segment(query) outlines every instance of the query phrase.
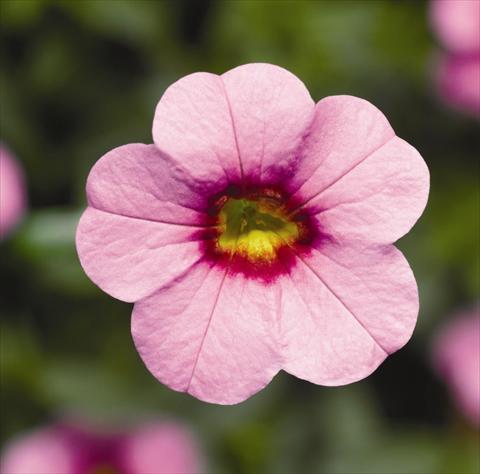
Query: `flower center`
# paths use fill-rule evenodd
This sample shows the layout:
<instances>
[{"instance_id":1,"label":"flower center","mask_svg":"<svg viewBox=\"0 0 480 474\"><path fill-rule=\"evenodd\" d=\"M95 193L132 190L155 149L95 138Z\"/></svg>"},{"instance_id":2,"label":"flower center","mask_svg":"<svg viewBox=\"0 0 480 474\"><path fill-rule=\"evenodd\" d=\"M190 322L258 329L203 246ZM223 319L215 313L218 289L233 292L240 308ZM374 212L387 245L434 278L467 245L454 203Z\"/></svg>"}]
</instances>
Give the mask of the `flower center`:
<instances>
[{"instance_id":1,"label":"flower center","mask_svg":"<svg viewBox=\"0 0 480 474\"><path fill-rule=\"evenodd\" d=\"M111 466L107 464L100 464L102 465L97 465L91 470L91 474L118 474L117 470Z\"/></svg>"},{"instance_id":2,"label":"flower center","mask_svg":"<svg viewBox=\"0 0 480 474\"><path fill-rule=\"evenodd\" d=\"M217 241L218 249L223 253L240 256L251 262L271 262L276 261L280 247L293 245L299 237L300 233L299 225L288 217L286 210L278 197L266 194L250 196L246 198L223 197L220 201L220 210L218 215L220 232Z\"/></svg>"}]
</instances>

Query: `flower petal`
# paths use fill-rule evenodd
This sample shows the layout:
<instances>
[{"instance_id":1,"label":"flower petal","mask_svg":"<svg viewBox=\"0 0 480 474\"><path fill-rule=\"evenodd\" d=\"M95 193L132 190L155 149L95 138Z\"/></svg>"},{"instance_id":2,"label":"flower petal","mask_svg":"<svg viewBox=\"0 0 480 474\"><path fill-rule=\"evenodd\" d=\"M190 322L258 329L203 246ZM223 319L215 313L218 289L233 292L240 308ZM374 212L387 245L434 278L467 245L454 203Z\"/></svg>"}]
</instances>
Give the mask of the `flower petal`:
<instances>
[{"instance_id":1,"label":"flower petal","mask_svg":"<svg viewBox=\"0 0 480 474\"><path fill-rule=\"evenodd\" d=\"M395 136L394 132L387 120L380 110L367 101L353 96L332 96L325 98L318 102L315 108L315 115L308 135L301 151L302 158L295 174L290 180L291 191L295 200L302 202L311 199L324 189L330 186Z\"/></svg>"},{"instance_id":2,"label":"flower petal","mask_svg":"<svg viewBox=\"0 0 480 474\"><path fill-rule=\"evenodd\" d=\"M373 248L345 248L325 243L320 250L314 250L311 255L305 257L292 269L290 286L283 279L283 328L286 363L285 370L299 377L321 385L341 385L362 379L374 371L387 356L402 347L411 336L418 314L418 295L415 281L410 268L400 251L392 246Z\"/></svg>"},{"instance_id":3,"label":"flower petal","mask_svg":"<svg viewBox=\"0 0 480 474\"><path fill-rule=\"evenodd\" d=\"M182 278L163 288L153 295L135 304L132 319L132 333L137 349L146 365L155 377L174 390L187 392L201 400L222 404L233 404L244 400L264 387L278 371L281 364L271 326L276 322L271 318L272 310L277 307L273 292L265 291L265 285L239 275L227 275L225 269L220 269L201 263Z\"/></svg>"},{"instance_id":4,"label":"flower petal","mask_svg":"<svg viewBox=\"0 0 480 474\"><path fill-rule=\"evenodd\" d=\"M459 407L470 421L480 428L480 306L473 310L458 314L448 321L436 336L433 346L434 363L439 373L447 383Z\"/></svg>"},{"instance_id":5,"label":"flower petal","mask_svg":"<svg viewBox=\"0 0 480 474\"><path fill-rule=\"evenodd\" d=\"M183 182L174 176L169 161L154 145L136 144L130 144L113 149L96 162L89 175L87 183L87 195L90 206L111 213L121 215L173 223L194 224L200 222L202 216L195 208L198 203L197 195Z\"/></svg>"},{"instance_id":6,"label":"flower petal","mask_svg":"<svg viewBox=\"0 0 480 474\"><path fill-rule=\"evenodd\" d=\"M0 142L0 239L4 238L18 223L21 219L25 212L26 204L26 189L23 171L20 165L6 148Z\"/></svg>"},{"instance_id":7,"label":"flower petal","mask_svg":"<svg viewBox=\"0 0 480 474\"><path fill-rule=\"evenodd\" d=\"M138 428L127 436L121 451L123 471L132 474L194 474L200 472L200 467L196 445L190 432L179 424L170 422L157 422Z\"/></svg>"},{"instance_id":8,"label":"flower petal","mask_svg":"<svg viewBox=\"0 0 480 474\"><path fill-rule=\"evenodd\" d=\"M248 178L268 182L289 176L298 159L296 152L313 118L314 104L304 84L290 72L280 67L269 64L246 64L231 70L222 75L231 110L232 118L244 175Z\"/></svg>"},{"instance_id":9,"label":"flower petal","mask_svg":"<svg viewBox=\"0 0 480 474\"><path fill-rule=\"evenodd\" d=\"M464 110L473 113L475 116L480 117L480 48L478 53L473 55L467 55L445 54L439 59L436 71L438 87L441 94L447 102Z\"/></svg>"},{"instance_id":10,"label":"flower petal","mask_svg":"<svg viewBox=\"0 0 480 474\"><path fill-rule=\"evenodd\" d=\"M219 187L226 187L230 181L238 181L240 177L240 166L228 101L226 97L223 82L219 76L208 73L195 73L182 78L168 88L157 105L153 126L153 137L156 145L168 158L174 174L179 181L187 183L191 188L203 193L217 192Z\"/></svg>"},{"instance_id":11,"label":"flower petal","mask_svg":"<svg viewBox=\"0 0 480 474\"><path fill-rule=\"evenodd\" d=\"M408 232L423 212L427 202L429 187L429 171L424 161L416 149L400 138L394 137L383 146L360 163L347 174L312 199L308 204L309 213L318 213L316 218L322 231L340 240L358 240L366 242L387 243L393 242Z\"/></svg>"},{"instance_id":12,"label":"flower petal","mask_svg":"<svg viewBox=\"0 0 480 474\"><path fill-rule=\"evenodd\" d=\"M113 214L88 207L81 218L77 229L76 243L80 261L89 278L103 290L114 297L127 302L136 301L150 294L163 285L175 279L201 258L199 242L201 238L201 230L192 227L142 220Z\"/></svg>"},{"instance_id":13,"label":"flower petal","mask_svg":"<svg viewBox=\"0 0 480 474\"><path fill-rule=\"evenodd\" d=\"M68 439L64 437L60 431L55 429L41 429L29 433L17 439L13 439L3 450L0 468L0 473L11 474L43 474L47 473L56 474L74 474L78 472L77 459L78 454L75 449L75 446L70 443Z\"/></svg>"},{"instance_id":14,"label":"flower petal","mask_svg":"<svg viewBox=\"0 0 480 474\"><path fill-rule=\"evenodd\" d=\"M435 0L430 2L430 14L432 25L446 48L458 52L466 53L471 52L477 52L480 48L480 26L479 22L480 14L480 0Z\"/></svg>"}]
</instances>

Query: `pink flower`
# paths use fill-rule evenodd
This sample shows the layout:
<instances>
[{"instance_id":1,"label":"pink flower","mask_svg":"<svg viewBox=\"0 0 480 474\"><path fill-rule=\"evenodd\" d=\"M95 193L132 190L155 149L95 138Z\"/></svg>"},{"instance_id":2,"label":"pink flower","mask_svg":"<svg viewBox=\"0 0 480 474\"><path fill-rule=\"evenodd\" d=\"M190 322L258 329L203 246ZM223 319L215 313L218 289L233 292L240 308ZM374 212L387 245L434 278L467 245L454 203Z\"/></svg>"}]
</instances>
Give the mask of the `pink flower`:
<instances>
[{"instance_id":1,"label":"pink flower","mask_svg":"<svg viewBox=\"0 0 480 474\"><path fill-rule=\"evenodd\" d=\"M440 60L436 70L437 80L441 93L448 102L480 117L480 0L431 0L431 17L432 25L447 51Z\"/></svg>"},{"instance_id":2,"label":"pink flower","mask_svg":"<svg viewBox=\"0 0 480 474\"><path fill-rule=\"evenodd\" d=\"M433 349L434 361L439 373L449 385L453 396L460 409L473 424L480 427L480 306L472 312L459 314L442 329L436 338Z\"/></svg>"},{"instance_id":3,"label":"pink flower","mask_svg":"<svg viewBox=\"0 0 480 474\"><path fill-rule=\"evenodd\" d=\"M431 19L433 27L444 46L446 48L453 52L462 53L469 53L480 50L480 0L432 0L430 5L431 7Z\"/></svg>"},{"instance_id":4,"label":"pink flower","mask_svg":"<svg viewBox=\"0 0 480 474\"><path fill-rule=\"evenodd\" d=\"M418 152L395 134L384 115L367 101L351 96L328 97L315 104L301 81L289 72L271 64L247 64L221 75L197 73L184 77L168 88L157 106L153 127L154 145L132 144L113 149L97 162L90 173L87 184L88 205L77 230L77 248L84 270L99 287L116 298L135 303L131 334L147 367L162 383L206 401L225 404L238 403L265 387L280 369L320 385L342 385L367 377L387 356L406 344L413 330L418 313L418 294L412 271L401 253L391 244L411 228L426 206L429 183L428 169Z\"/></svg>"},{"instance_id":5,"label":"pink flower","mask_svg":"<svg viewBox=\"0 0 480 474\"><path fill-rule=\"evenodd\" d=\"M437 72L437 80L440 91L444 98L450 103L472 113L480 115L480 52L475 56L453 55L445 55L439 60Z\"/></svg>"},{"instance_id":6,"label":"pink flower","mask_svg":"<svg viewBox=\"0 0 480 474\"><path fill-rule=\"evenodd\" d=\"M142 426L127 433L107 434L90 429L61 425L55 425L32 432L10 441L3 452L0 470L1 474L88 474L104 472L114 472L118 474L194 474L199 472L199 464L196 446L189 432L177 424L158 422Z\"/></svg>"},{"instance_id":7,"label":"pink flower","mask_svg":"<svg viewBox=\"0 0 480 474\"><path fill-rule=\"evenodd\" d=\"M22 169L19 164L6 148L0 144L0 239L5 237L18 223L24 214L26 205L26 191Z\"/></svg>"}]
</instances>

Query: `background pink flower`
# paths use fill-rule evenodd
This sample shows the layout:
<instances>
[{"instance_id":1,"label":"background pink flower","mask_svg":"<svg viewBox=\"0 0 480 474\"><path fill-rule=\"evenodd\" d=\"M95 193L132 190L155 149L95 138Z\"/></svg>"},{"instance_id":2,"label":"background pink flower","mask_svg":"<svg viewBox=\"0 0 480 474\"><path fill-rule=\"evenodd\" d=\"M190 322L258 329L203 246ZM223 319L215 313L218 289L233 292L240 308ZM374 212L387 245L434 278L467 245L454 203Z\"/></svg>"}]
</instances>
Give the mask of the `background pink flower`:
<instances>
[{"instance_id":1,"label":"background pink flower","mask_svg":"<svg viewBox=\"0 0 480 474\"><path fill-rule=\"evenodd\" d=\"M264 387L280 369L320 385L344 385L368 376L387 356L402 347L411 336L418 314L418 295L415 281L408 263L392 243L411 229L426 205L429 183L428 169L418 152L395 134L384 115L368 101L349 96L326 97L315 105L303 83L284 68L266 64L246 64L221 75L197 73L184 77L167 89L156 109L153 130L154 145L132 144L114 149L99 160L90 172L87 184L88 206L77 229L77 248L82 265L91 279L111 296L135 303L131 330L138 351L151 372L166 385L206 401L228 404L240 402Z\"/></svg>"},{"instance_id":2,"label":"background pink flower","mask_svg":"<svg viewBox=\"0 0 480 474\"><path fill-rule=\"evenodd\" d=\"M455 315L453 319L447 323L437 336L434 346L434 362L439 373L448 384L452 394L459 408L472 423L480 427L480 309L478 306L474 311Z\"/></svg>"},{"instance_id":3,"label":"background pink flower","mask_svg":"<svg viewBox=\"0 0 480 474\"><path fill-rule=\"evenodd\" d=\"M149 474L189 474L194 474L200 472L199 457L195 444L189 432L179 425L172 423L166 423L158 424L152 423L140 427L129 434L124 441L122 459L126 473Z\"/></svg>"},{"instance_id":4,"label":"background pink flower","mask_svg":"<svg viewBox=\"0 0 480 474\"><path fill-rule=\"evenodd\" d=\"M0 238L3 238L11 230L16 226L24 214L26 205L26 190L23 172L18 162L4 146L0 143Z\"/></svg>"},{"instance_id":5,"label":"background pink flower","mask_svg":"<svg viewBox=\"0 0 480 474\"><path fill-rule=\"evenodd\" d=\"M430 4L431 8L431 21L436 32L444 47L452 52L459 53L469 53L480 50L480 28L479 24L480 12L480 0L432 0Z\"/></svg>"},{"instance_id":6,"label":"background pink flower","mask_svg":"<svg viewBox=\"0 0 480 474\"><path fill-rule=\"evenodd\" d=\"M447 51L442 56L436 69L437 80L442 96L450 103L480 116L480 0L431 0L431 19L433 28Z\"/></svg>"},{"instance_id":7,"label":"background pink flower","mask_svg":"<svg viewBox=\"0 0 480 474\"><path fill-rule=\"evenodd\" d=\"M1 474L74 474L76 470L76 457L74 453L74 448L59 428L46 428L22 435L10 441L2 454L0 468Z\"/></svg>"},{"instance_id":8,"label":"background pink flower","mask_svg":"<svg viewBox=\"0 0 480 474\"><path fill-rule=\"evenodd\" d=\"M0 470L1 474L90 474L98 472L113 472L117 474L194 474L199 472L199 460L196 445L191 435L184 427L172 422L157 422L144 425L127 432L110 434L89 428L67 425L56 425L38 430L11 440L2 454Z\"/></svg>"},{"instance_id":9,"label":"background pink flower","mask_svg":"<svg viewBox=\"0 0 480 474\"><path fill-rule=\"evenodd\" d=\"M437 73L440 91L449 103L459 106L466 110L471 110L473 113L480 114L480 50L479 53L473 56L451 55L446 54L439 60Z\"/></svg>"}]
</instances>

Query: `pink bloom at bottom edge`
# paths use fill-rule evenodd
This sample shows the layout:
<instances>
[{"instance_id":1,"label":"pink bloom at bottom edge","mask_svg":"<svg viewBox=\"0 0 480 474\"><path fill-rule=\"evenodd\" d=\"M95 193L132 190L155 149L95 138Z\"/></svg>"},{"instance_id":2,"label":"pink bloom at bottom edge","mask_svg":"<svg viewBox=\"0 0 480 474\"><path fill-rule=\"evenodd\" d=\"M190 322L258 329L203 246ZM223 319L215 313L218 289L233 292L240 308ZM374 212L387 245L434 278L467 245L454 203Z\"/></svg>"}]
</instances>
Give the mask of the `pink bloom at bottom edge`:
<instances>
[{"instance_id":1,"label":"pink bloom at bottom edge","mask_svg":"<svg viewBox=\"0 0 480 474\"><path fill-rule=\"evenodd\" d=\"M445 54L440 60L436 72L439 89L441 94L448 103L454 106L469 112L475 116L480 118L480 48L478 54L468 55Z\"/></svg>"},{"instance_id":2,"label":"pink bloom at bottom edge","mask_svg":"<svg viewBox=\"0 0 480 474\"><path fill-rule=\"evenodd\" d=\"M91 170L87 184L88 206L78 225L76 241L81 264L89 277L102 289L118 299L135 303L132 319L132 333L137 348L148 369L165 385L209 402L233 405L264 388L280 369L319 385L342 385L362 379L372 373L387 356L402 347L410 338L418 315L418 292L413 274L403 255L391 244L411 228L426 206L430 173L418 152L396 134L383 114L369 102L353 96L329 96L315 104L301 81L287 70L270 64L246 64L222 74L196 73L182 78L167 89L156 108L153 129L154 145L132 144L116 148L101 158Z\"/></svg>"},{"instance_id":3,"label":"pink bloom at bottom edge","mask_svg":"<svg viewBox=\"0 0 480 474\"><path fill-rule=\"evenodd\" d=\"M448 385L459 408L474 425L480 428L480 306L473 311L462 313L454 316L440 331L434 342L433 351L435 367Z\"/></svg>"},{"instance_id":4,"label":"pink bloom at bottom edge","mask_svg":"<svg viewBox=\"0 0 480 474\"><path fill-rule=\"evenodd\" d=\"M23 172L20 165L10 152L0 143L0 239L5 237L18 223L24 214L26 205L26 189Z\"/></svg>"},{"instance_id":5,"label":"pink bloom at bottom edge","mask_svg":"<svg viewBox=\"0 0 480 474\"><path fill-rule=\"evenodd\" d=\"M156 422L140 426L125 433L106 434L87 428L69 425L55 425L22 435L10 441L3 451L0 464L0 474L93 474L105 472L110 474L195 474L199 472L199 457L196 445L190 432L182 426L172 422Z\"/></svg>"}]
</instances>

